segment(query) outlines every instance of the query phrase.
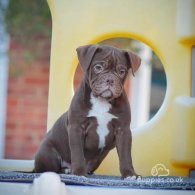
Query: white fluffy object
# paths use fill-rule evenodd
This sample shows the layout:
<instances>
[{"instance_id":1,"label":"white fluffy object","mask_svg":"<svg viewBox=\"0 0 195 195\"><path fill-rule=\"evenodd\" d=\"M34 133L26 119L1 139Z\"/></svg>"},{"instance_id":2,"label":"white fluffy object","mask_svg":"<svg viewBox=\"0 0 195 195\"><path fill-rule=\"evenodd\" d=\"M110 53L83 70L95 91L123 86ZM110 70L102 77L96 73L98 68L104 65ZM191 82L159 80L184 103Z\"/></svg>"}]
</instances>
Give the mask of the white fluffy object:
<instances>
[{"instance_id":1,"label":"white fluffy object","mask_svg":"<svg viewBox=\"0 0 195 195\"><path fill-rule=\"evenodd\" d=\"M42 175L38 178L34 179L34 181L27 194L28 195L67 195L66 187L64 183L61 182L60 177L55 173L51 172L48 172L41 174Z\"/></svg>"}]
</instances>

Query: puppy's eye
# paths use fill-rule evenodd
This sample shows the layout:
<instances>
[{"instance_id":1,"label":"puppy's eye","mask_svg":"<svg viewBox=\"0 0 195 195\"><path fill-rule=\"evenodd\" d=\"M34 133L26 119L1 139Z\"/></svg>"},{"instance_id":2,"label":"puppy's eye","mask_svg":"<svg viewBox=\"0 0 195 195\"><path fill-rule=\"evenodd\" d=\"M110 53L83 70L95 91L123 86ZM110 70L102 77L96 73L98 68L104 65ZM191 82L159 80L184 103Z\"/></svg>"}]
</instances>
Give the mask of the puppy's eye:
<instances>
[{"instance_id":1,"label":"puppy's eye","mask_svg":"<svg viewBox=\"0 0 195 195\"><path fill-rule=\"evenodd\" d=\"M95 73L99 73L103 71L104 68L103 67L101 64L96 64L94 67L94 71Z\"/></svg>"},{"instance_id":2,"label":"puppy's eye","mask_svg":"<svg viewBox=\"0 0 195 195\"><path fill-rule=\"evenodd\" d=\"M119 70L119 74L121 77L125 76L126 73L126 69L123 68Z\"/></svg>"}]
</instances>

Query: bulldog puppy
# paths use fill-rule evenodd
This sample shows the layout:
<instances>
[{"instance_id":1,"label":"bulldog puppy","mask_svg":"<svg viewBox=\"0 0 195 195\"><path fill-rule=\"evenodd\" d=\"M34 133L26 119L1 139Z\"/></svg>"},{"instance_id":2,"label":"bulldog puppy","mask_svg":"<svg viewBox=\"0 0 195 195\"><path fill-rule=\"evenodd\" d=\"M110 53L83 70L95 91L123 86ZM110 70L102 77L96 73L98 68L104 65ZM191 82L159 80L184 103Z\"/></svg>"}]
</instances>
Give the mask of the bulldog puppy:
<instances>
[{"instance_id":1,"label":"bulldog puppy","mask_svg":"<svg viewBox=\"0 0 195 195\"><path fill-rule=\"evenodd\" d=\"M122 178L128 178L136 175L133 167L131 155L131 147L132 139L130 127L131 116L129 103L125 92L123 88L124 83L130 69L132 70L133 76L139 67L141 62L140 58L134 53L107 46L87 45L77 48L77 53L80 64L85 74L85 76L74 96L71 103L69 110L62 115L55 123L51 130L46 135L35 157L35 172L46 172L50 171L58 173L69 173L82 176L93 173L99 166L110 150L116 147L119 159Z\"/></svg>"}]
</instances>

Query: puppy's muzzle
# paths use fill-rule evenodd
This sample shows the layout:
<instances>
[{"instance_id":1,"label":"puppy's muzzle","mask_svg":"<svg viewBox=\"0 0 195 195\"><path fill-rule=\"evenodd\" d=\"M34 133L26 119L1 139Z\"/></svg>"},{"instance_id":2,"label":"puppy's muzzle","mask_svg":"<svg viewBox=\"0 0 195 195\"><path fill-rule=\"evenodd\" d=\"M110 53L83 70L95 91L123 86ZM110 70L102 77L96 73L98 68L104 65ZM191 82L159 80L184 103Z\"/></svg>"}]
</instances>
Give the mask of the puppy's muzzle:
<instances>
[{"instance_id":1,"label":"puppy's muzzle","mask_svg":"<svg viewBox=\"0 0 195 195\"><path fill-rule=\"evenodd\" d=\"M108 74L103 74L96 78L92 84L91 89L92 87L92 91L94 95L95 96L99 96L106 99L113 99L119 97L122 91L123 86L119 78L115 75L111 73L106 73Z\"/></svg>"}]
</instances>

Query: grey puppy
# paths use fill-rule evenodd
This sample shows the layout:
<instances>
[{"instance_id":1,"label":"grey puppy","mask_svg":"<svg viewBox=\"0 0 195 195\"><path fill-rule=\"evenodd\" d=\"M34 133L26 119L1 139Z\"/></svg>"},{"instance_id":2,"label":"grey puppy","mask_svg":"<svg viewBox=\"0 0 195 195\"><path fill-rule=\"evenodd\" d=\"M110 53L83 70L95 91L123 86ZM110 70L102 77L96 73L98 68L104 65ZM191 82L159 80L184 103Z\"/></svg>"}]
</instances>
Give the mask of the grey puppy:
<instances>
[{"instance_id":1,"label":"grey puppy","mask_svg":"<svg viewBox=\"0 0 195 195\"><path fill-rule=\"evenodd\" d=\"M77 48L79 62L85 74L84 78L81 83L72 100L69 110L62 115L55 123L51 130L47 134L42 142L38 151L35 157L35 172L41 172L52 171L58 173L66 172L70 170L72 174L79 175L84 175L93 173L99 166L110 150L116 147L120 164L120 171L123 178L137 175L134 170L131 155L131 149L132 139L130 127L131 116L129 103L125 92L123 86L129 70L134 74L140 66L141 60L136 54L108 46L88 45Z\"/></svg>"}]
</instances>

